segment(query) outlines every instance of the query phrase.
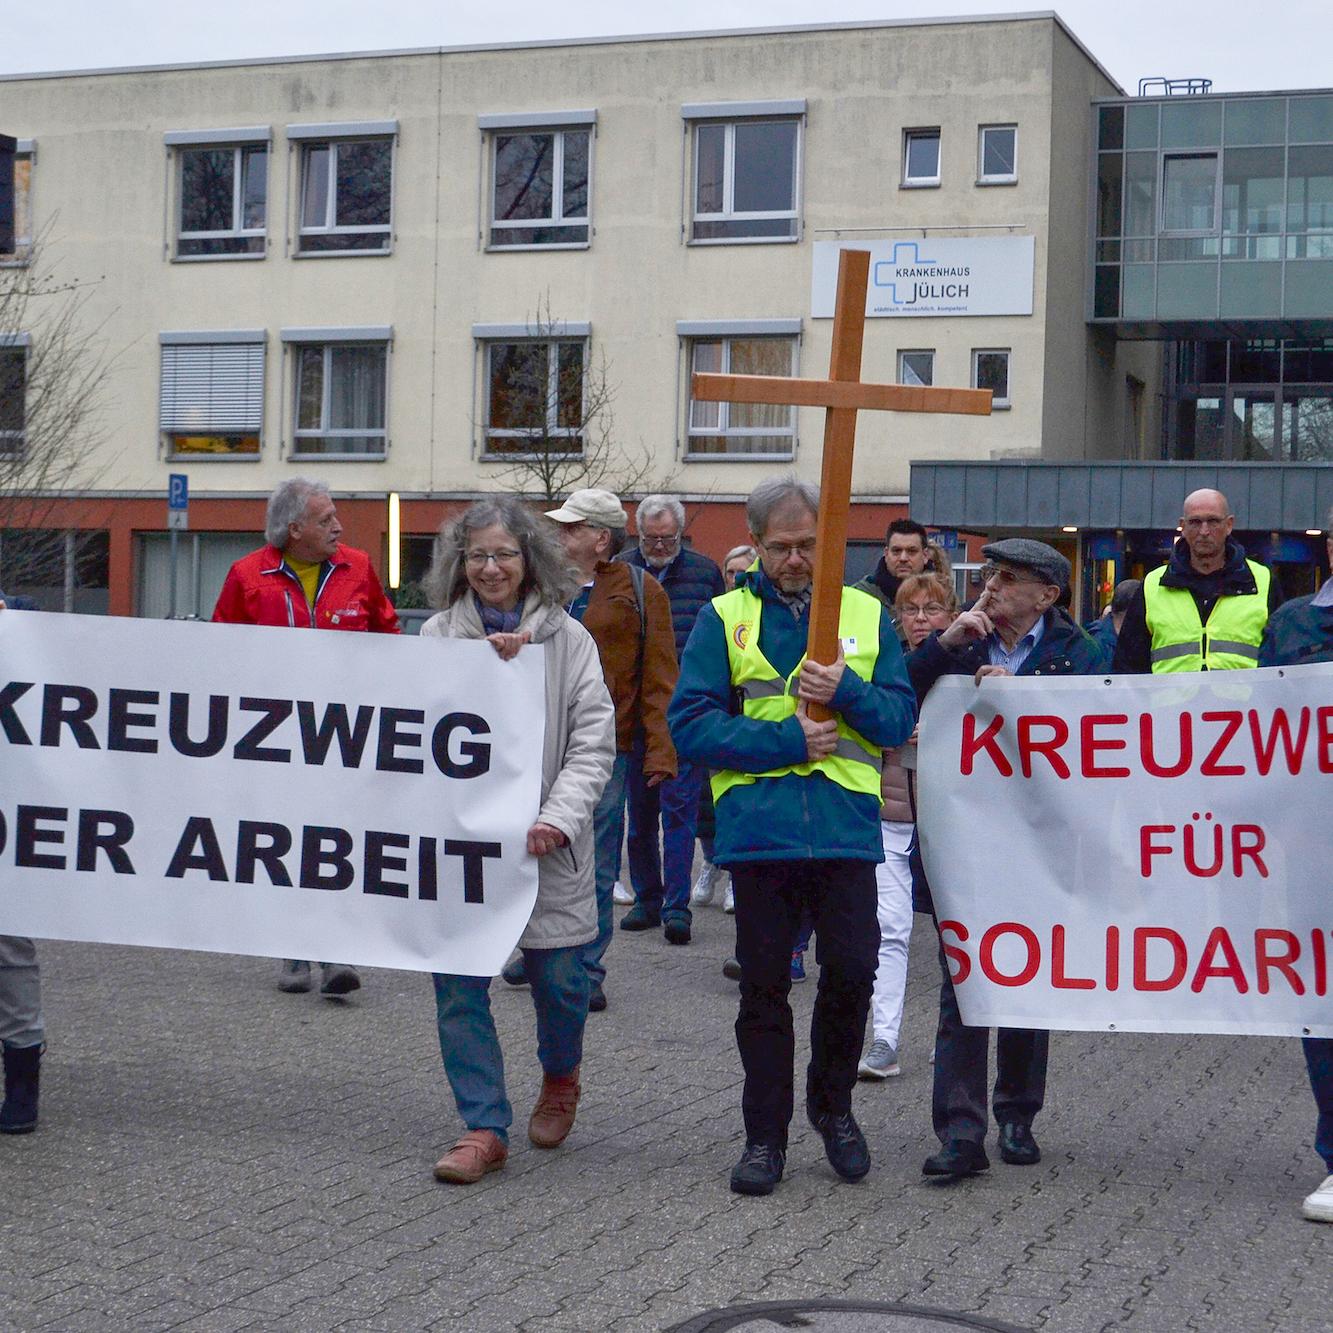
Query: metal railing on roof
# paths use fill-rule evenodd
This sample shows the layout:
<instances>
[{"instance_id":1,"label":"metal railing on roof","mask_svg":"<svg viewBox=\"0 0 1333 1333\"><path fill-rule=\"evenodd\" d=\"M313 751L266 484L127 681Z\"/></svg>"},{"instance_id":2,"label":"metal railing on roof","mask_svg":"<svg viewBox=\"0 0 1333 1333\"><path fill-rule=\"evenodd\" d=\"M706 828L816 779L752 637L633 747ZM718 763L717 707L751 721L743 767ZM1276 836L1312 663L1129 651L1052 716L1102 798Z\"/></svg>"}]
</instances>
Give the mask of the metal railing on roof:
<instances>
[{"instance_id":1,"label":"metal railing on roof","mask_svg":"<svg viewBox=\"0 0 1333 1333\"><path fill-rule=\"evenodd\" d=\"M1204 77L1171 78L1156 76L1140 78L1138 85L1138 97L1161 96L1181 96L1200 95L1210 93L1212 86L1212 80Z\"/></svg>"}]
</instances>

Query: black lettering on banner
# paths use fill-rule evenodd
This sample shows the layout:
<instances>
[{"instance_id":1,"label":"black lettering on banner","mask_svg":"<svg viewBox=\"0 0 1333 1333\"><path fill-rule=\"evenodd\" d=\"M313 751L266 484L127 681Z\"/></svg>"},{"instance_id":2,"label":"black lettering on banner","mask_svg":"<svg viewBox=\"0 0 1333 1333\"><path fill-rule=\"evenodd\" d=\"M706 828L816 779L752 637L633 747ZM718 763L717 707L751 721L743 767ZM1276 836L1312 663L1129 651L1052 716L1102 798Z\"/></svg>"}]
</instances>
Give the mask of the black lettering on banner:
<instances>
[{"instance_id":1,"label":"black lettering on banner","mask_svg":"<svg viewBox=\"0 0 1333 1333\"><path fill-rule=\"evenodd\" d=\"M206 817L193 816L189 818L165 874L165 878L182 878L187 870L205 870L210 880L225 882L228 877L218 840L211 820Z\"/></svg>"},{"instance_id":2,"label":"black lettering on banner","mask_svg":"<svg viewBox=\"0 0 1333 1333\"><path fill-rule=\"evenodd\" d=\"M438 871L437 844L435 838L422 836L419 841L418 854L418 898L423 901L437 901ZM3 850L3 824L0 820L0 850Z\"/></svg>"},{"instance_id":3,"label":"black lettering on banner","mask_svg":"<svg viewBox=\"0 0 1333 1333\"><path fill-rule=\"evenodd\" d=\"M144 753L157 753L158 740L147 737L133 737L128 734L130 727L152 727L156 721L155 714L131 711L134 704L157 706L160 702L160 694L155 691L114 688L109 690L107 717L107 750Z\"/></svg>"},{"instance_id":4,"label":"black lettering on banner","mask_svg":"<svg viewBox=\"0 0 1333 1333\"><path fill-rule=\"evenodd\" d=\"M295 703L304 758L307 765L322 766L336 737L343 768L359 768L374 714L373 706L362 705L357 708L355 724L349 725L347 705L340 703L332 703L326 706L323 716L316 725L313 701L300 700Z\"/></svg>"},{"instance_id":5,"label":"black lettering on banner","mask_svg":"<svg viewBox=\"0 0 1333 1333\"><path fill-rule=\"evenodd\" d=\"M7 824L2 812L0 812L0 853L3 853L5 847L7 842Z\"/></svg>"},{"instance_id":6,"label":"black lettering on banner","mask_svg":"<svg viewBox=\"0 0 1333 1333\"><path fill-rule=\"evenodd\" d=\"M455 762L450 753L450 744L455 730L466 729L469 735L489 735L491 730L485 719L475 714L463 712L453 712L442 717L432 732L432 755L437 766L446 777L464 779L484 776L490 769L491 747L489 743L467 740L460 742L458 749L467 762Z\"/></svg>"},{"instance_id":7,"label":"black lettering on banner","mask_svg":"<svg viewBox=\"0 0 1333 1333\"><path fill-rule=\"evenodd\" d=\"M132 875L136 872L124 845L133 837L135 826L132 817L127 812L81 808L78 816L77 835L76 868L80 871L97 871L97 851L103 852L115 873Z\"/></svg>"},{"instance_id":8,"label":"black lettering on banner","mask_svg":"<svg viewBox=\"0 0 1333 1333\"><path fill-rule=\"evenodd\" d=\"M98 703L94 690L81 686L47 684L44 689L40 744L45 747L58 747L60 727L67 726L79 748L90 749L100 748L88 720L97 712Z\"/></svg>"},{"instance_id":9,"label":"black lettering on banner","mask_svg":"<svg viewBox=\"0 0 1333 1333\"><path fill-rule=\"evenodd\" d=\"M443 845L445 856L459 856L463 858L464 902L479 904L484 903L483 858L500 858L502 854L501 844L468 840L445 839Z\"/></svg>"},{"instance_id":10,"label":"black lettering on banner","mask_svg":"<svg viewBox=\"0 0 1333 1333\"><path fill-rule=\"evenodd\" d=\"M63 828L54 829L41 827L41 821L64 823L68 817L68 808L19 805L16 811L15 850L15 866L64 870L66 863L64 854L44 853L37 850L39 844L63 845L66 836Z\"/></svg>"},{"instance_id":11,"label":"black lettering on banner","mask_svg":"<svg viewBox=\"0 0 1333 1333\"><path fill-rule=\"evenodd\" d=\"M424 772L424 764L421 759L397 757L396 751L400 746L419 748L422 743L422 735L402 732L399 727L400 723L423 725L426 718L422 710L381 707L376 764L377 771L403 772L419 774Z\"/></svg>"},{"instance_id":12,"label":"black lettering on banner","mask_svg":"<svg viewBox=\"0 0 1333 1333\"><path fill-rule=\"evenodd\" d=\"M290 830L284 825L272 822L240 820L238 824L235 883L254 884L256 866L262 863L271 883L280 887L291 887L291 878L281 859L291 850L293 838Z\"/></svg>"},{"instance_id":13,"label":"black lettering on banner","mask_svg":"<svg viewBox=\"0 0 1333 1333\"><path fill-rule=\"evenodd\" d=\"M386 854L389 848L406 850L410 847L411 837L406 834L367 830L365 836L364 873L362 889L364 893L400 898L408 898L409 886L406 882L385 880L384 871L405 872L407 868L407 857Z\"/></svg>"},{"instance_id":14,"label":"black lettering on banner","mask_svg":"<svg viewBox=\"0 0 1333 1333\"><path fill-rule=\"evenodd\" d=\"M33 682L10 681L0 692L0 724L7 740L12 745L32 745L31 739L14 711L13 704L35 686Z\"/></svg>"},{"instance_id":15,"label":"black lettering on banner","mask_svg":"<svg viewBox=\"0 0 1333 1333\"><path fill-rule=\"evenodd\" d=\"M326 890L345 890L354 880L354 872L349 858L353 845L353 837L345 829L335 827L306 825L303 829L299 887ZM327 876L320 873L323 867L333 867L333 873ZM329 850L325 850L325 844L330 844Z\"/></svg>"},{"instance_id":16,"label":"black lettering on banner","mask_svg":"<svg viewBox=\"0 0 1333 1333\"><path fill-rule=\"evenodd\" d=\"M233 749L233 758L266 762L291 763L291 750L271 747L264 747L258 744L273 733L292 713L292 704L290 700L250 697L242 697L237 704L241 712L260 712L264 716L238 741Z\"/></svg>"},{"instance_id":17,"label":"black lettering on banner","mask_svg":"<svg viewBox=\"0 0 1333 1333\"><path fill-rule=\"evenodd\" d=\"M184 756L201 758L214 756L222 750L227 738L229 699L223 695L210 695L208 703L208 727L206 737L201 741L193 741L189 732L190 694L174 691L170 696L168 721L169 737L174 750Z\"/></svg>"}]
</instances>

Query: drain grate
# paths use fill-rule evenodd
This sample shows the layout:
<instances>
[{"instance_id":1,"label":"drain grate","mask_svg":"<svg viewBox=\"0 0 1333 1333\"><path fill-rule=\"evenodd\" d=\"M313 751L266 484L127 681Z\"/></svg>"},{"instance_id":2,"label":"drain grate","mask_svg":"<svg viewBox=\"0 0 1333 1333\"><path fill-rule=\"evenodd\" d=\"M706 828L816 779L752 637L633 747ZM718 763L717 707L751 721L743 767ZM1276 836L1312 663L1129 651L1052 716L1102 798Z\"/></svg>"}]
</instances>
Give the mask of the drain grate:
<instances>
[{"instance_id":1,"label":"drain grate","mask_svg":"<svg viewBox=\"0 0 1333 1333\"><path fill-rule=\"evenodd\" d=\"M770 1302L735 1305L697 1315L673 1326L664 1333L771 1333L775 1329L800 1330L804 1333L945 1333L949 1330L973 1330L979 1333L1028 1333L1015 1325L968 1314L894 1302L864 1302L831 1300Z\"/></svg>"}]
</instances>

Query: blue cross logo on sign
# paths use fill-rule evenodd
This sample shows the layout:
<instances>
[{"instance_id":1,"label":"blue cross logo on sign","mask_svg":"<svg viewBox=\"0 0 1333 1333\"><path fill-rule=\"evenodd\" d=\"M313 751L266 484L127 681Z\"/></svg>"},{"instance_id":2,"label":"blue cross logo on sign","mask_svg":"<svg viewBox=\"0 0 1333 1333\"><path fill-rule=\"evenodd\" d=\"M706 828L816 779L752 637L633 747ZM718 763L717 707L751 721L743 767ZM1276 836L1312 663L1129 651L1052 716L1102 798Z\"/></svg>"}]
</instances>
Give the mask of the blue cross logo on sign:
<instances>
[{"instance_id":1,"label":"blue cross logo on sign","mask_svg":"<svg viewBox=\"0 0 1333 1333\"><path fill-rule=\"evenodd\" d=\"M183 511L188 509L188 477L184 474L169 474L168 508L172 511Z\"/></svg>"}]
</instances>

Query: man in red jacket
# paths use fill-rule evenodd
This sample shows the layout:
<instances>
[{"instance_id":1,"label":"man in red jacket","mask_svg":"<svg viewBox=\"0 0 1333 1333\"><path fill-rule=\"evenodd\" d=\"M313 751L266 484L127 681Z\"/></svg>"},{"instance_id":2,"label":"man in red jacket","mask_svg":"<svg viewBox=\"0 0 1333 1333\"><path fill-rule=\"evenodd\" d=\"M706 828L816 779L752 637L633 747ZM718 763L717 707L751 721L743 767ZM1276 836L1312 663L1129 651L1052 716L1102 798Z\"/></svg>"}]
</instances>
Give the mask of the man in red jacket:
<instances>
[{"instance_id":1,"label":"man in red jacket","mask_svg":"<svg viewBox=\"0 0 1333 1333\"><path fill-rule=\"evenodd\" d=\"M228 573L213 613L213 622L387 633L399 633L397 614L386 596L366 553L340 544L341 526L327 485L296 476L280 484L268 499L264 547L236 562ZM323 963L320 993L327 997L343 996L361 987L359 975L350 965ZM307 992L312 985L309 961L283 960L278 989L292 993Z\"/></svg>"}]
</instances>

